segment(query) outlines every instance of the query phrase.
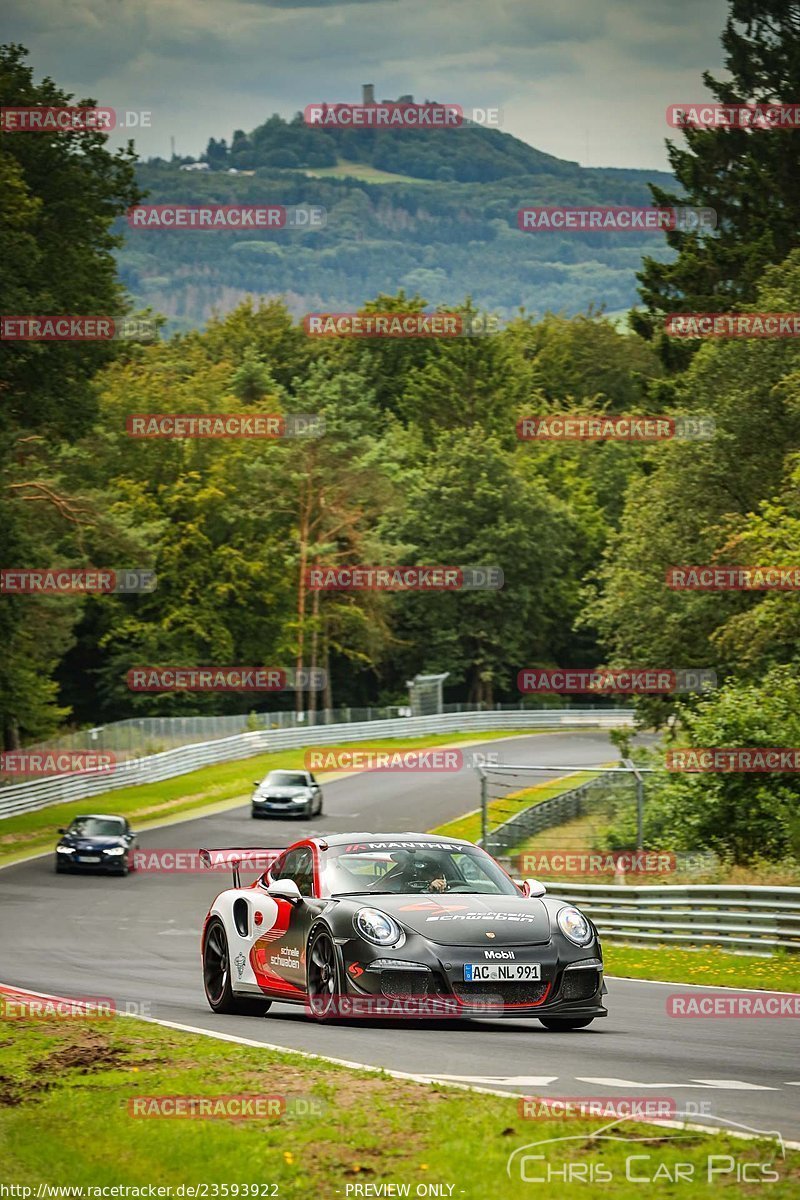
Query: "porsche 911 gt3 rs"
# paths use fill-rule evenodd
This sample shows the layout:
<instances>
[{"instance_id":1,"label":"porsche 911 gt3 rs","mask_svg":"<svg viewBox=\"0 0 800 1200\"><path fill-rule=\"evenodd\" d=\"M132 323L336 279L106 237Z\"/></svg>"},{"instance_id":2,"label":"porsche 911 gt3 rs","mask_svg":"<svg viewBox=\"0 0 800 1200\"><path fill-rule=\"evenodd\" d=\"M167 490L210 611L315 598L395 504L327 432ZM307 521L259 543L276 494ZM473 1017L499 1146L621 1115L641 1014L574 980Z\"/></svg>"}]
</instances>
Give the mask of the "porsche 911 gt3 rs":
<instances>
[{"instance_id":1,"label":"porsche 911 gt3 rs","mask_svg":"<svg viewBox=\"0 0 800 1200\"><path fill-rule=\"evenodd\" d=\"M207 914L202 935L203 980L208 1003L215 1012L265 1014L274 1001L302 1004L316 1020L355 1016L494 1017L499 1016L536 1017L550 1030L574 1030L605 1014L602 952L594 924L573 905L547 895L543 885L531 880L516 884L486 852L469 842L416 833L386 834L359 833L307 838L277 853L269 868L250 886L239 886L237 859L253 855L255 850L200 851L206 866L219 854L234 866L234 886L218 895Z\"/></svg>"}]
</instances>

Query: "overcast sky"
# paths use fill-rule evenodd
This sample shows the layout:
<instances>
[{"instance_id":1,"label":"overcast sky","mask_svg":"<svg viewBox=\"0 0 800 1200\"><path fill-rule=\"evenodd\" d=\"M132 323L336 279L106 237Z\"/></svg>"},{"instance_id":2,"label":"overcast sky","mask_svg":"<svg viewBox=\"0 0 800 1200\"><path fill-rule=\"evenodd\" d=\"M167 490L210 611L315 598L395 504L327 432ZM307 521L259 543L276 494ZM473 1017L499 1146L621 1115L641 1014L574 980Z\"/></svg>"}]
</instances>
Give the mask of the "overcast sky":
<instances>
[{"instance_id":1,"label":"overcast sky","mask_svg":"<svg viewBox=\"0 0 800 1200\"><path fill-rule=\"evenodd\" d=\"M80 98L90 96L106 107L152 112L152 128L135 137L139 154L169 156L171 135L180 154L200 155L210 136L229 138L234 128L250 129L275 112L288 117L312 101L358 101L362 83L374 82L378 99L412 92L415 98L502 109L504 129L543 151L590 166L666 167L664 110L671 103L703 99L702 69L721 74L720 35L729 6L721 0L460 0L5 0L1 40L20 42L30 50L36 78L46 74Z\"/></svg>"}]
</instances>

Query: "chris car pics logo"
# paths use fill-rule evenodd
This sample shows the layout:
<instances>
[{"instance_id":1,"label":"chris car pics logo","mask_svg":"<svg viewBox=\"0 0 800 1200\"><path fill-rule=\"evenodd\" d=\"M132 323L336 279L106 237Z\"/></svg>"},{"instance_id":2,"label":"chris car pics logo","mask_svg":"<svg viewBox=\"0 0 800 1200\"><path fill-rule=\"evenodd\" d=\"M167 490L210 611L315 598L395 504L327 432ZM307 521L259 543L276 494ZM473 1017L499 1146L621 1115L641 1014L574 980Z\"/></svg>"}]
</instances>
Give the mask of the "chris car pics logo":
<instances>
[{"instance_id":1,"label":"chris car pics logo","mask_svg":"<svg viewBox=\"0 0 800 1200\"><path fill-rule=\"evenodd\" d=\"M520 1146L509 1155L506 1168L509 1179L532 1185L568 1184L612 1185L624 1182L647 1186L655 1184L670 1188L669 1195L678 1194L673 1188L685 1184L690 1186L722 1184L755 1185L778 1182L786 1155L780 1132L759 1130L715 1116L713 1123L732 1133L747 1132L741 1151L731 1154L715 1145L715 1136L710 1134L705 1145L693 1130L667 1128L637 1135L628 1123L634 1118L622 1117L593 1131L535 1141ZM684 1120L688 1114L678 1113Z\"/></svg>"}]
</instances>

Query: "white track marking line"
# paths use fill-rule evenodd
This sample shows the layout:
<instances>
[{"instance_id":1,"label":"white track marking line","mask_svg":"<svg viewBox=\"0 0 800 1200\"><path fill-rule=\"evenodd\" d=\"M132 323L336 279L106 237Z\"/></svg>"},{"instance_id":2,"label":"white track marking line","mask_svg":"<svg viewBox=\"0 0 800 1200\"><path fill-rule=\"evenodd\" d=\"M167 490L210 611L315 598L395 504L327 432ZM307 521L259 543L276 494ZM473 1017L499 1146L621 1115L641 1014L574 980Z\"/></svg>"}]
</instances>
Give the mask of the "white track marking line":
<instances>
[{"instance_id":1,"label":"white track marking line","mask_svg":"<svg viewBox=\"0 0 800 1200\"><path fill-rule=\"evenodd\" d=\"M775 1087L747 1082L734 1080L718 1079L696 1079L691 1082L708 1087L730 1090L765 1091L776 1091L781 1089Z\"/></svg>"},{"instance_id":2,"label":"white track marking line","mask_svg":"<svg viewBox=\"0 0 800 1200\"><path fill-rule=\"evenodd\" d=\"M768 989L760 989L737 987L732 987L727 985L697 984L678 981L647 980L634 977L615 976L604 973L604 979L642 984L649 984L661 986L669 986L675 988L695 988L705 991L715 991L719 990L761 995L767 994L775 995L797 996L797 992L787 992Z\"/></svg>"},{"instance_id":3,"label":"white track marking line","mask_svg":"<svg viewBox=\"0 0 800 1200\"><path fill-rule=\"evenodd\" d=\"M464 1075L437 1073L427 1073L420 1077L430 1081L438 1081L485 1084L502 1084L510 1086L531 1086L535 1087L546 1086L555 1081L560 1077L546 1076L492 1076Z\"/></svg>"},{"instance_id":4,"label":"white track marking line","mask_svg":"<svg viewBox=\"0 0 800 1200\"><path fill-rule=\"evenodd\" d=\"M686 1082L671 1082L645 1083L613 1077L575 1077L580 1082L585 1082L600 1086L634 1088L672 1090L679 1088L729 1090L776 1091L780 1089L774 1087L733 1080L693 1080Z\"/></svg>"},{"instance_id":5,"label":"white track marking line","mask_svg":"<svg viewBox=\"0 0 800 1200\"><path fill-rule=\"evenodd\" d=\"M430 1085L430 1079L425 1076L341 1059L326 1055L273 1044L184 1024L130 1013L120 1013L119 1016L236 1044L246 1045L255 1048L267 1049L308 1059L327 1062L349 1068ZM646 1123L657 1126L708 1133L726 1133L731 1136L751 1140L761 1138L760 1134L730 1129L723 1125L704 1124L668 1119L652 1119ZM451 1088L508 1099L511 1094L499 1090L454 1081L447 1084ZM68 998L26 989L20 989L0 982L0 993L25 994L51 1000L63 1000ZM800 1150L800 1142L782 1141L785 1147Z\"/></svg>"}]
</instances>

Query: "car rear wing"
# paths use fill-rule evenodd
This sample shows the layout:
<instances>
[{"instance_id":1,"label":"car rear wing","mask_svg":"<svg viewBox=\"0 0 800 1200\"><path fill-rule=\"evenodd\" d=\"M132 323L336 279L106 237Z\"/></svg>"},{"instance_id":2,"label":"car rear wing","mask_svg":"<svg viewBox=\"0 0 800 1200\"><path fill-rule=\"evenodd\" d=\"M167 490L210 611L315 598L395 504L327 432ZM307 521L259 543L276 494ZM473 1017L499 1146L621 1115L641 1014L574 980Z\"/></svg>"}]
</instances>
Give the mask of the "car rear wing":
<instances>
[{"instance_id":1,"label":"car rear wing","mask_svg":"<svg viewBox=\"0 0 800 1200\"><path fill-rule=\"evenodd\" d=\"M201 848L199 852L200 859L204 867L213 870L231 868L233 876L233 887L241 887L240 870L251 870L263 874L286 848L245 847L247 848Z\"/></svg>"}]
</instances>

